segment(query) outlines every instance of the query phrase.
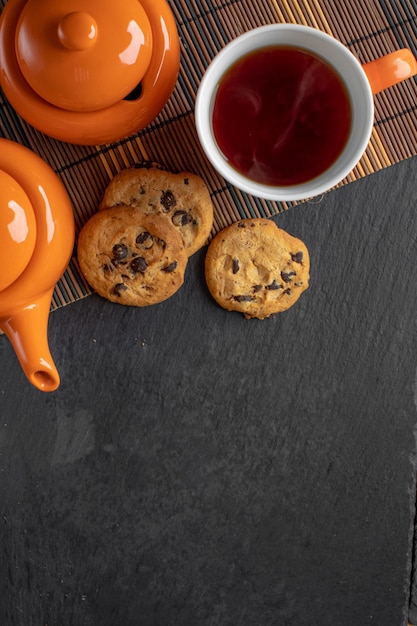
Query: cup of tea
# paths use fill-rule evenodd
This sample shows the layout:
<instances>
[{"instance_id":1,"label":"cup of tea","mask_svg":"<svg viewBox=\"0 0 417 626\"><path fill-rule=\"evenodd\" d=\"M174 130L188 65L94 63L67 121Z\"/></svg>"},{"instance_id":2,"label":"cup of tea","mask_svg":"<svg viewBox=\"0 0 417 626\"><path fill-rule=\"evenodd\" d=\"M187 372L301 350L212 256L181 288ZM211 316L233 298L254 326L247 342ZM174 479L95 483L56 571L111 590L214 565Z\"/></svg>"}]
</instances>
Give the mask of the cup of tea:
<instances>
[{"instance_id":1,"label":"cup of tea","mask_svg":"<svg viewBox=\"0 0 417 626\"><path fill-rule=\"evenodd\" d=\"M334 187L348 175L361 158L369 142L374 122L374 94L416 74L417 61L409 50L401 49L363 65L343 44L331 36L315 28L293 24L273 24L256 28L241 35L225 46L210 63L198 88L195 109L196 129L204 152L215 169L232 185L254 196L277 201L298 201L317 196Z\"/></svg>"}]
</instances>

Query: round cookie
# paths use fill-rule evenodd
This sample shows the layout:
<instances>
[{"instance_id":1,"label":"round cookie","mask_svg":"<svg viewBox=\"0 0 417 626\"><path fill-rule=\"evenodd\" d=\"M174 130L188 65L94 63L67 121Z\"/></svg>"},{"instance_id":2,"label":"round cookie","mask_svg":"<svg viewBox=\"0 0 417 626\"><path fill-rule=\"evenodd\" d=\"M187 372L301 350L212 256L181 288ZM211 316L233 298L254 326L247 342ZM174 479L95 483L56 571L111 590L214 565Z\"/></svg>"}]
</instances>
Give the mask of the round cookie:
<instances>
[{"instance_id":1,"label":"round cookie","mask_svg":"<svg viewBox=\"0 0 417 626\"><path fill-rule=\"evenodd\" d=\"M78 239L78 259L81 270L87 281L96 292L111 301L122 304L141 307L158 303L172 296L182 286L188 258L177 230L161 217L144 215L139 209L123 206L96 213L83 226Z\"/></svg>"},{"instance_id":2,"label":"round cookie","mask_svg":"<svg viewBox=\"0 0 417 626\"><path fill-rule=\"evenodd\" d=\"M227 310L241 311L247 318L265 319L276 313L284 311L293 305L308 286L310 264L308 251L304 243L276 226L274 222L267 219L258 218L240 220L219 232L211 242L208 248L205 261L205 274L207 285L211 294L218 304Z\"/></svg>"},{"instance_id":3,"label":"round cookie","mask_svg":"<svg viewBox=\"0 0 417 626\"><path fill-rule=\"evenodd\" d=\"M120 205L125 205L138 207L146 214L162 215L172 223L181 235L186 252L190 256L205 244L210 234L213 223L213 208L209 192L203 180L194 174L184 172L179 174L174 174L154 165L150 167L137 166L122 170L113 177L105 191L98 210Z\"/></svg>"}]
</instances>

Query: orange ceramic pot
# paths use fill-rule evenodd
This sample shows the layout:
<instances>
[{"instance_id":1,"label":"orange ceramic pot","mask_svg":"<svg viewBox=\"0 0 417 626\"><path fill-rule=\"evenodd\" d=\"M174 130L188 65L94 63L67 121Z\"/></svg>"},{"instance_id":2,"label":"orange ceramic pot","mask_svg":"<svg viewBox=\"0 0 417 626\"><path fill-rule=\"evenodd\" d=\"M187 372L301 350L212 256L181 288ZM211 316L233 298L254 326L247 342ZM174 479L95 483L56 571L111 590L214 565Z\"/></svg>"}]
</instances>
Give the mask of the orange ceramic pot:
<instances>
[{"instance_id":1,"label":"orange ceramic pot","mask_svg":"<svg viewBox=\"0 0 417 626\"><path fill-rule=\"evenodd\" d=\"M43 391L54 391L59 385L60 379L48 347L47 328L53 289L66 268L73 250L75 231L72 207L64 187L52 169L39 157L25 147L5 139L0 139L0 326L11 342L26 376L33 385Z\"/></svg>"},{"instance_id":2,"label":"orange ceramic pot","mask_svg":"<svg viewBox=\"0 0 417 626\"><path fill-rule=\"evenodd\" d=\"M9 0L0 17L0 84L11 105L29 123L42 132L57 139L71 143L89 145L113 142L144 128L157 116L168 99L176 83L180 63L179 40L174 19L166 0L53 0Z\"/></svg>"}]
</instances>

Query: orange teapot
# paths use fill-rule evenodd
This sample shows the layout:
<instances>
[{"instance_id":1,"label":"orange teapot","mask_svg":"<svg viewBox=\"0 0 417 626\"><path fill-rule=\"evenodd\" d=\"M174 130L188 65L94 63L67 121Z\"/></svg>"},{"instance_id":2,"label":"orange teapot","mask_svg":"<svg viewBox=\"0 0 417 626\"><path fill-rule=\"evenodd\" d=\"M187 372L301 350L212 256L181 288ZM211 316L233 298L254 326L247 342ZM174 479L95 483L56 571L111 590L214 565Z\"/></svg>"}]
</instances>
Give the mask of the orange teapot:
<instances>
[{"instance_id":1,"label":"orange teapot","mask_svg":"<svg viewBox=\"0 0 417 626\"><path fill-rule=\"evenodd\" d=\"M66 268L72 253L75 235L75 225L71 203L63 185L54 172L41 158L27 148L6 139L0 139L0 328L8 336L28 380L37 388L43 391L54 391L59 386L60 378L50 353L47 336L47 327L53 289Z\"/></svg>"},{"instance_id":2,"label":"orange teapot","mask_svg":"<svg viewBox=\"0 0 417 626\"><path fill-rule=\"evenodd\" d=\"M91 145L115 142L144 128L158 115L171 94L177 80L180 58L178 34L173 16L166 0L36 0L8 0L0 18L0 85L10 103L20 116L40 131L59 140L76 144Z\"/></svg>"}]
</instances>

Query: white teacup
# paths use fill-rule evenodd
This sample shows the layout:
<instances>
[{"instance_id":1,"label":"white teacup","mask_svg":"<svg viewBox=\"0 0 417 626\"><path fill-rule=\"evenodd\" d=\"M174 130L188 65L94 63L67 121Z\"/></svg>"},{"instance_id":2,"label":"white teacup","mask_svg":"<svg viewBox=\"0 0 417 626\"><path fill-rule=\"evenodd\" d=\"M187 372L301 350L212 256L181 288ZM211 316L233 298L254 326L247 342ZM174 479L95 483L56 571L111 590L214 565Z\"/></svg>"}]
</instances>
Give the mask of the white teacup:
<instances>
[{"instance_id":1,"label":"white teacup","mask_svg":"<svg viewBox=\"0 0 417 626\"><path fill-rule=\"evenodd\" d=\"M307 26L291 24L274 24L253 29L238 37L222 49L209 65L198 88L195 110L196 127L201 144L208 158L216 170L232 185L254 196L277 201L293 201L307 199L323 193L334 187L348 175L361 158L368 144L374 123L374 94L417 73L417 62L409 50L402 49L362 66L356 58L341 42L321 31ZM342 151L330 166L312 179L288 185L272 185L256 181L241 173L223 153L218 144L213 128L213 111L219 86L229 70L243 58L256 51L274 46L295 48L308 52L324 60L342 80L350 100L351 116L349 135Z\"/></svg>"}]
</instances>

